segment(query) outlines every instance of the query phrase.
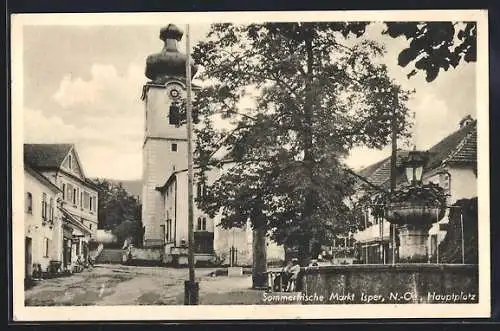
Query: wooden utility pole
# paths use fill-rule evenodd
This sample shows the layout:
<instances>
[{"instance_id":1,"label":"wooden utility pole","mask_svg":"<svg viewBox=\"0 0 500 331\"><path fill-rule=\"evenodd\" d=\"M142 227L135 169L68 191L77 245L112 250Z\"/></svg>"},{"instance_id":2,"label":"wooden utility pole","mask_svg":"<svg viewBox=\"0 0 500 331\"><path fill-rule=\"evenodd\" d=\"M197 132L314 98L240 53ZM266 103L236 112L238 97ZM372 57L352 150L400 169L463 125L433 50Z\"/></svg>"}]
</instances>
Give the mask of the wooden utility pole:
<instances>
[{"instance_id":1,"label":"wooden utility pole","mask_svg":"<svg viewBox=\"0 0 500 331\"><path fill-rule=\"evenodd\" d=\"M384 247L383 238L384 234L383 227L384 221L384 217L378 217L379 228L380 244L380 260L382 264L385 264ZM384 215L385 217L385 214Z\"/></svg>"},{"instance_id":2,"label":"wooden utility pole","mask_svg":"<svg viewBox=\"0 0 500 331\"><path fill-rule=\"evenodd\" d=\"M393 113L391 123L391 141L392 145L391 156L391 161L390 182L390 190L391 196L396 188L396 173L397 151L397 128L396 115L397 107L399 106L398 93L396 93L396 97L395 108L393 109ZM391 223L392 237L392 264L395 264L396 242L395 231L396 233L396 225Z\"/></svg>"},{"instance_id":3,"label":"wooden utility pole","mask_svg":"<svg viewBox=\"0 0 500 331\"><path fill-rule=\"evenodd\" d=\"M191 85L190 38L189 23L186 27L186 92L186 113L187 131L188 167L188 253L189 275L189 279L185 284L185 305L198 305L198 284L195 282L194 253L193 208L193 157L192 153L193 149L192 144L192 120Z\"/></svg>"},{"instance_id":4,"label":"wooden utility pole","mask_svg":"<svg viewBox=\"0 0 500 331\"><path fill-rule=\"evenodd\" d=\"M462 264L465 264L465 247L464 232L463 213L463 207L461 207L460 210L460 216L461 234L461 250Z\"/></svg>"}]
</instances>

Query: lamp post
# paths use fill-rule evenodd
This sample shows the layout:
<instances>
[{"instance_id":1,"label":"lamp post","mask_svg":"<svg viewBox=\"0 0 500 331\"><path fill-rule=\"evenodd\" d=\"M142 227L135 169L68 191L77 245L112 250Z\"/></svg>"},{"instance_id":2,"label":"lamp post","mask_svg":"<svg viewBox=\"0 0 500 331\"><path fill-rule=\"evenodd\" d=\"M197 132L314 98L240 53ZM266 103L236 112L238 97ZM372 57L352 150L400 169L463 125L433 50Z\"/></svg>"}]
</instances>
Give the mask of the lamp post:
<instances>
[{"instance_id":1,"label":"lamp post","mask_svg":"<svg viewBox=\"0 0 500 331\"><path fill-rule=\"evenodd\" d=\"M415 149L409 152L405 167L406 176L409 184L414 185L420 184L422 179L424 159L421 152L417 151Z\"/></svg>"}]
</instances>

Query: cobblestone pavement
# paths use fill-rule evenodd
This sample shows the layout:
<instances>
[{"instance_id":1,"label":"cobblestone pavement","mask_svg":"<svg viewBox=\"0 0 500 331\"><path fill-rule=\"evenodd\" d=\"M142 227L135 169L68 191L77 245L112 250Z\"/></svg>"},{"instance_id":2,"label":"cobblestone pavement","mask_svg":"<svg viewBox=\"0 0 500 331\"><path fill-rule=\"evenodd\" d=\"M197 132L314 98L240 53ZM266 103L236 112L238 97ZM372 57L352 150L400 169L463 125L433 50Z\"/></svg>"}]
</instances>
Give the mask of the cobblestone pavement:
<instances>
[{"instance_id":1,"label":"cobblestone pavement","mask_svg":"<svg viewBox=\"0 0 500 331\"><path fill-rule=\"evenodd\" d=\"M142 267L115 265L98 265L91 271L85 271L66 277L42 280L33 287L25 291L25 306L74 306L99 305L182 305L184 298L184 281L188 279L188 268L180 269L160 267ZM251 276L247 275L240 277L219 276L215 277L209 275L216 269L200 268L196 270L196 277L200 287L200 304L262 304L263 291L251 290Z\"/></svg>"}]
</instances>

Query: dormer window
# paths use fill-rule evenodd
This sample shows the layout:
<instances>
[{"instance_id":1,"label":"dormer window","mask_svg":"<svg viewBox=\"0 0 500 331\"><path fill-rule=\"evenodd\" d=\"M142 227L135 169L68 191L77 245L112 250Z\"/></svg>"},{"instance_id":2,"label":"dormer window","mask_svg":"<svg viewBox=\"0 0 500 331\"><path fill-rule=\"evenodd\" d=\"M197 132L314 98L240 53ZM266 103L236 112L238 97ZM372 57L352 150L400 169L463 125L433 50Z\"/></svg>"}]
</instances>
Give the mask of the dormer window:
<instances>
[{"instance_id":1,"label":"dormer window","mask_svg":"<svg viewBox=\"0 0 500 331\"><path fill-rule=\"evenodd\" d=\"M466 127L467 126L474 121L474 120L471 115L466 115L459 123L459 127L462 128Z\"/></svg>"}]
</instances>

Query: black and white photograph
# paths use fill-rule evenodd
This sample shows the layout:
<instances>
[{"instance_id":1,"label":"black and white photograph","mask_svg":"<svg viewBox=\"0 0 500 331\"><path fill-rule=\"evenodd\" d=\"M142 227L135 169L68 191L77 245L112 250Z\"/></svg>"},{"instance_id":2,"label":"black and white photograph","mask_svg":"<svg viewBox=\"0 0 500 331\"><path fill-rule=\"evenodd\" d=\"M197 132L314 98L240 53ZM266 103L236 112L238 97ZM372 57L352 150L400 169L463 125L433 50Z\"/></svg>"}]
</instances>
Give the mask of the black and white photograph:
<instances>
[{"instance_id":1,"label":"black and white photograph","mask_svg":"<svg viewBox=\"0 0 500 331\"><path fill-rule=\"evenodd\" d=\"M12 16L12 75L13 315L18 321L97 320L153 320L416 317L490 317L488 82L487 10L413 11L308 12L21 14Z\"/></svg>"}]
</instances>

